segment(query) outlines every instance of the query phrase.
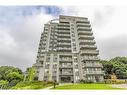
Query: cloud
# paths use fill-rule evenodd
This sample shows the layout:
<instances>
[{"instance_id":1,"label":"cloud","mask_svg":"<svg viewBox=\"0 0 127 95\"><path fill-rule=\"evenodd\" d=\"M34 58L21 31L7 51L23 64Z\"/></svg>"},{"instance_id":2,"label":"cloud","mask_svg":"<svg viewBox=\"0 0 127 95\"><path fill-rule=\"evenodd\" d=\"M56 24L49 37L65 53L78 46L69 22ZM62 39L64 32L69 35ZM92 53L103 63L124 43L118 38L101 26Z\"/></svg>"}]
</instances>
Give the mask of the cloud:
<instances>
[{"instance_id":1,"label":"cloud","mask_svg":"<svg viewBox=\"0 0 127 95\"><path fill-rule=\"evenodd\" d=\"M125 41L127 41L127 35L125 35L121 34L121 35L109 38L110 39L106 39L98 40L98 48L100 51L100 55L101 59L109 59L119 56L127 56L127 45Z\"/></svg>"},{"instance_id":2,"label":"cloud","mask_svg":"<svg viewBox=\"0 0 127 95\"><path fill-rule=\"evenodd\" d=\"M41 32L43 32L43 28L44 24L48 22L50 20L54 18L52 15L47 14L41 9L40 13L39 13L32 15L25 15L27 16L22 15L18 16L17 13L13 12L16 10L12 9L15 10L10 13L8 15L13 15L12 18L15 18L11 20L11 19L7 17L2 17L6 19L2 22L4 22L4 25L1 21L0 26L0 45L1 43L0 52L0 65L9 65L18 67L24 70L28 67L32 66L36 59L37 51L40 38ZM8 21L12 21L11 23ZM7 15L7 13L5 13L6 15Z\"/></svg>"},{"instance_id":3,"label":"cloud","mask_svg":"<svg viewBox=\"0 0 127 95\"><path fill-rule=\"evenodd\" d=\"M65 15L72 15L77 16L88 17L92 25L92 28L98 48L100 51L100 55L101 59L108 59L112 58L116 56L126 56L127 54L126 50L127 46L126 42L127 38L127 31L126 27L127 23L127 16L126 7L106 6L15 6L13 7L9 6L7 7L0 7L0 59L0 65L9 65L18 67L24 70L28 67L32 66L33 63L35 63L37 52L39 42L41 33L43 31L43 27L45 23L54 18L58 18L58 14Z\"/></svg>"}]
</instances>

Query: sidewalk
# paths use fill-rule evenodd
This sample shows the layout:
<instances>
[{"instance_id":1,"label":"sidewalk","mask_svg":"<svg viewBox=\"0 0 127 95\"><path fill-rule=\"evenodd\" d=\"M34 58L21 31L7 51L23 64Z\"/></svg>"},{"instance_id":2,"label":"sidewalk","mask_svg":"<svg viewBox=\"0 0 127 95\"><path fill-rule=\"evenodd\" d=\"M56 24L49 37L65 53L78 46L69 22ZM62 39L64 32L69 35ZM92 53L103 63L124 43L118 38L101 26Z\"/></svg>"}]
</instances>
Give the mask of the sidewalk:
<instances>
[{"instance_id":1,"label":"sidewalk","mask_svg":"<svg viewBox=\"0 0 127 95\"><path fill-rule=\"evenodd\" d=\"M60 86L72 84L74 83L60 83L61 84L57 85L55 86ZM54 86L52 86L48 87L41 90L48 90L54 87Z\"/></svg>"},{"instance_id":2,"label":"sidewalk","mask_svg":"<svg viewBox=\"0 0 127 95\"><path fill-rule=\"evenodd\" d=\"M111 86L113 87L120 88L127 88L127 84L112 84Z\"/></svg>"}]
</instances>

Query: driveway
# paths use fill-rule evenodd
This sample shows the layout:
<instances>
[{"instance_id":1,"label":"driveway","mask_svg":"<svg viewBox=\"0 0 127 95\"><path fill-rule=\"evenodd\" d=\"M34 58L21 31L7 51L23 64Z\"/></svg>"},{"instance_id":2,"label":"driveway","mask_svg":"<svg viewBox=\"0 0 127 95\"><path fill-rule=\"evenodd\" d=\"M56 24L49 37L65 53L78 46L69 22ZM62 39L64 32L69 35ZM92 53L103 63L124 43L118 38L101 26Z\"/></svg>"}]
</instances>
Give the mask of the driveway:
<instances>
[{"instance_id":1,"label":"driveway","mask_svg":"<svg viewBox=\"0 0 127 95\"><path fill-rule=\"evenodd\" d=\"M113 84L110 86L117 88L127 88L127 84Z\"/></svg>"}]
</instances>

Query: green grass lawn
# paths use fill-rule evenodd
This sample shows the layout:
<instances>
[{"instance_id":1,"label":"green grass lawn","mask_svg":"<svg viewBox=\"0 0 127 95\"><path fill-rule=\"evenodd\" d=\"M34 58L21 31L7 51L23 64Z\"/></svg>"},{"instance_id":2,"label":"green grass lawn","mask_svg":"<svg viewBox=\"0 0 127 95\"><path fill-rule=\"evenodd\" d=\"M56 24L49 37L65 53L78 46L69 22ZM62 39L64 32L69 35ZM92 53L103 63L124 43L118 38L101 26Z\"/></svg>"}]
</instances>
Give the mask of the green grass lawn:
<instances>
[{"instance_id":1,"label":"green grass lawn","mask_svg":"<svg viewBox=\"0 0 127 95\"><path fill-rule=\"evenodd\" d=\"M47 82L49 83L40 81L35 81L31 82L28 81L24 82L20 82L15 86L10 89L42 89L53 85L53 83Z\"/></svg>"},{"instance_id":2,"label":"green grass lawn","mask_svg":"<svg viewBox=\"0 0 127 95\"><path fill-rule=\"evenodd\" d=\"M64 90L77 90L75 89L80 90L119 90L123 88L114 88L110 86L112 84L69 84L71 85L67 84L69 85L58 86L57 85L55 89Z\"/></svg>"}]
</instances>

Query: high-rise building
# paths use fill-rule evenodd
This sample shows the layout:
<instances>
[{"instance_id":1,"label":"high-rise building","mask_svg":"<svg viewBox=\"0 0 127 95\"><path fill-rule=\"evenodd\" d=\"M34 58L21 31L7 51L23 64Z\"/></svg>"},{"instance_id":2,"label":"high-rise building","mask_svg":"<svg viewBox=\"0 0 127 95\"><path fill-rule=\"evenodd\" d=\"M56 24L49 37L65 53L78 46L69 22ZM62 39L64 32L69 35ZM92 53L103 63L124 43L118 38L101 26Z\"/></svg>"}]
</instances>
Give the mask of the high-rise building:
<instances>
[{"instance_id":1,"label":"high-rise building","mask_svg":"<svg viewBox=\"0 0 127 95\"><path fill-rule=\"evenodd\" d=\"M56 80L56 81L61 83L64 82L72 82L76 83L80 81L81 80L89 80L95 82L99 82L103 81L103 76L104 74L102 70L103 67L102 66L99 62L99 57L98 59L99 52L97 49L96 42L95 42L90 23L88 19L88 18L83 17L69 16L60 15L59 18L59 19L52 20L48 22L48 23L44 25L44 29L41 35L39 47L37 57L36 64L35 62L34 67L36 67L38 80L47 80L52 81Z\"/></svg>"}]
</instances>

